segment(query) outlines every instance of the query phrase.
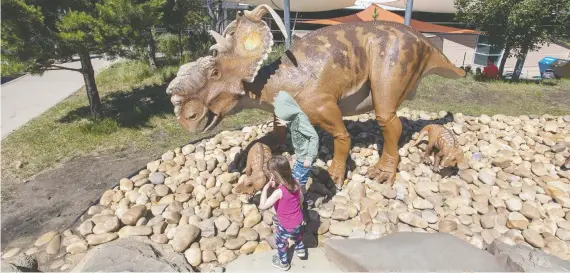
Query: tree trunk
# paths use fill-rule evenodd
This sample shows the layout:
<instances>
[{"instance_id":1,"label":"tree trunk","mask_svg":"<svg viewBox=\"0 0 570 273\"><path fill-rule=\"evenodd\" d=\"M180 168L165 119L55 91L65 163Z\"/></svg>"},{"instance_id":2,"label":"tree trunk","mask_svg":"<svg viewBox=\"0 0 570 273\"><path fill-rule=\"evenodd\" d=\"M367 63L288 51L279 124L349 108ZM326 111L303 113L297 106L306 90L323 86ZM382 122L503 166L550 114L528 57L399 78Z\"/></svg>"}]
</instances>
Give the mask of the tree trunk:
<instances>
[{"instance_id":1,"label":"tree trunk","mask_svg":"<svg viewBox=\"0 0 570 273\"><path fill-rule=\"evenodd\" d=\"M512 80L518 81L520 77L524 64L528 51L528 46L525 44L524 43L522 49L521 47L521 52L520 56L517 57L517 61L515 67L512 78Z\"/></svg>"},{"instance_id":2,"label":"tree trunk","mask_svg":"<svg viewBox=\"0 0 570 273\"><path fill-rule=\"evenodd\" d=\"M156 59L156 44L153 35L152 29L149 30L148 39L147 54L148 56L150 68L153 70L157 68Z\"/></svg>"},{"instance_id":3,"label":"tree trunk","mask_svg":"<svg viewBox=\"0 0 570 273\"><path fill-rule=\"evenodd\" d=\"M501 78L503 77L504 69L507 59L508 59L511 48L511 46L510 44L506 44L505 46L504 53L501 60L500 59L499 71L498 73Z\"/></svg>"},{"instance_id":4,"label":"tree trunk","mask_svg":"<svg viewBox=\"0 0 570 273\"><path fill-rule=\"evenodd\" d=\"M95 77L93 67L91 61L89 52L85 51L79 52L82 73L84 80L86 91L89 102L89 107L93 118L97 119L103 116L102 113L102 108L97 86L95 81Z\"/></svg>"}]
</instances>

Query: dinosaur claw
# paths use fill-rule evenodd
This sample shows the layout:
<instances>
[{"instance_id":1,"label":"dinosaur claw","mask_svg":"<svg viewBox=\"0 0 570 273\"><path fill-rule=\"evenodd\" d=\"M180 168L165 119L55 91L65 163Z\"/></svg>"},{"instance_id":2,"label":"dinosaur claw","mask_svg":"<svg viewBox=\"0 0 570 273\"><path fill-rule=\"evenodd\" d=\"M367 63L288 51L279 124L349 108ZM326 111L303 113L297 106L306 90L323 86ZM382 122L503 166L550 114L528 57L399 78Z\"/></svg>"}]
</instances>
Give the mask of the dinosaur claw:
<instances>
[{"instance_id":1,"label":"dinosaur claw","mask_svg":"<svg viewBox=\"0 0 570 273\"><path fill-rule=\"evenodd\" d=\"M377 164L373 167L369 169L368 174L370 178L375 180L380 183L386 182L391 186L394 182L396 177L397 161L394 160L394 158L387 154L383 154Z\"/></svg>"},{"instance_id":2,"label":"dinosaur claw","mask_svg":"<svg viewBox=\"0 0 570 273\"><path fill-rule=\"evenodd\" d=\"M345 165L341 166L338 166L341 164L335 164L335 162L334 161L328 169L329 174L332 180L336 187L336 188L340 190L344 184L344 172L346 167Z\"/></svg>"}]
</instances>

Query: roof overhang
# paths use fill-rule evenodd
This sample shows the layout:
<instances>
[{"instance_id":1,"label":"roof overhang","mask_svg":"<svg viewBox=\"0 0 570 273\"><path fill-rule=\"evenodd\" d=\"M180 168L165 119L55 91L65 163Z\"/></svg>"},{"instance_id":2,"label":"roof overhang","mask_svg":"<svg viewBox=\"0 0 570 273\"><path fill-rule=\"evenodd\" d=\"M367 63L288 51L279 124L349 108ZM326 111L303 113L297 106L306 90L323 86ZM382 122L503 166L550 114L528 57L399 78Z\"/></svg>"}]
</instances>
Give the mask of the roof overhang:
<instances>
[{"instance_id":1,"label":"roof overhang","mask_svg":"<svg viewBox=\"0 0 570 273\"><path fill-rule=\"evenodd\" d=\"M342 9L347 7L354 6L355 0L290 0L290 11L297 12L315 12L333 10L338 9ZM283 0L227 0L229 1L242 4L247 4L256 6L259 5L264 4L268 5L274 9L281 10L283 9Z\"/></svg>"}]
</instances>

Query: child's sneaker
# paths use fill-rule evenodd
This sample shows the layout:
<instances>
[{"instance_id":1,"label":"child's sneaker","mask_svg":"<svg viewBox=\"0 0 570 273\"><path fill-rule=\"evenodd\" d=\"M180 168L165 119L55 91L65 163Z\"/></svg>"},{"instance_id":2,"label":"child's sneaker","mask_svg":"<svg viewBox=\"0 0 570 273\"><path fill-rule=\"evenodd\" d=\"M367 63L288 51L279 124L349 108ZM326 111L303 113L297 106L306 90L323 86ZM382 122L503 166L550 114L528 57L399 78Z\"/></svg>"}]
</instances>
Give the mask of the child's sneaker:
<instances>
[{"instance_id":1,"label":"child's sneaker","mask_svg":"<svg viewBox=\"0 0 570 273\"><path fill-rule=\"evenodd\" d=\"M300 258L305 258L306 254L306 250L304 249L295 249L295 251L294 251L296 255Z\"/></svg>"},{"instance_id":2,"label":"child's sneaker","mask_svg":"<svg viewBox=\"0 0 570 273\"><path fill-rule=\"evenodd\" d=\"M277 255L274 255L272 261L272 265L277 268L282 269L280 270L286 271L290 269L290 264L284 264L282 263Z\"/></svg>"}]
</instances>

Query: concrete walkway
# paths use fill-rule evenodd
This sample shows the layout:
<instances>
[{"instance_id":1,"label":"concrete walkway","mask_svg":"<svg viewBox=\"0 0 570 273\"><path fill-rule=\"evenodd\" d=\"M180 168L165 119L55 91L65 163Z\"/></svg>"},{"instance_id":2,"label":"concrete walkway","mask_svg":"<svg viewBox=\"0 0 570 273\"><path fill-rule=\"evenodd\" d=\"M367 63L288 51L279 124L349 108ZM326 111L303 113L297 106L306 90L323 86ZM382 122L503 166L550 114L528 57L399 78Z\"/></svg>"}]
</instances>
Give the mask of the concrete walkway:
<instances>
[{"instance_id":1,"label":"concrete walkway","mask_svg":"<svg viewBox=\"0 0 570 273\"><path fill-rule=\"evenodd\" d=\"M42 76L26 75L5 84L1 86L1 138L3 139L17 129L55 105L76 91L84 85L83 76L78 72L66 70L57 70L55 71L46 71ZM92 59L92 63L96 72L101 69L118 60L110 61L103 59ZM74 68L80 68L80 62L63 63L63 66Z\"/></svg>"},{"instance_id":2,"label":"concrete walkway","mask_svg":"<svg viewBox=\"0 0 570 273\"><path fill-rule=\"evenodd\" d=\"M227 265L225 272L231 273L248 272L258 272L271 273L284 272L272 265L272 256L276 254L276 250L269 251L248 255L243 255L238 258ZM308 251L308 260L302 260L296 256L294 256L291 262L291 268L288 272L336 272L343 272L326 258L324 248L310 248Z\"/></svg>"}]
</instances>

